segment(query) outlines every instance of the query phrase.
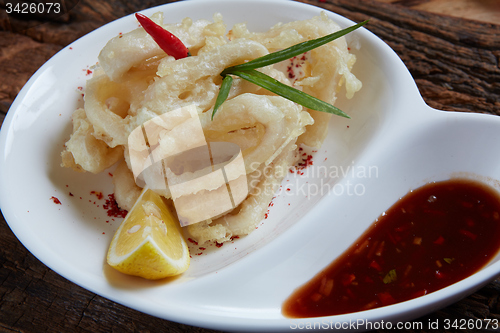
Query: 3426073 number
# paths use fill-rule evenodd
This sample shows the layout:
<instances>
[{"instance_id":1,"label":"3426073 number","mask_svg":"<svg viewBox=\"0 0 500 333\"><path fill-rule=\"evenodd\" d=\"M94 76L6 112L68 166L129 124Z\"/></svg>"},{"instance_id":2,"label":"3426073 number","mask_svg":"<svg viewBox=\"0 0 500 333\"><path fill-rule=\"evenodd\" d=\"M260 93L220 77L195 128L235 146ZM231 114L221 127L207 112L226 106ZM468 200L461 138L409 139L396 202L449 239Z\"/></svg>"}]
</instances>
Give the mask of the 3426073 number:
<instances>
[{"instance_id":1,"label":"3426073 number","mask_svg":"<svg viewBox=\"0 0 500 333\"><path fill-rule=\"evenodd\" d=\"M37 2L39 3L31 2L19 2L15 3L5 2L7 14L50 14L54 13L57 14L61 13L61 3L51 2Z\"/></svg>"},{"instance_id":2,"label":"3426073 number","mask_svg":"<svg viewBox=\"0 0 500 333\"><path fill-rule=\"evenodd\" d=\"M444 329L447 330L451 329L460 330L483 330L491 329L495 330L500 328L498 319L491 319L485 318L487 319L444 319Z\"/></svg>"}]
</instances>

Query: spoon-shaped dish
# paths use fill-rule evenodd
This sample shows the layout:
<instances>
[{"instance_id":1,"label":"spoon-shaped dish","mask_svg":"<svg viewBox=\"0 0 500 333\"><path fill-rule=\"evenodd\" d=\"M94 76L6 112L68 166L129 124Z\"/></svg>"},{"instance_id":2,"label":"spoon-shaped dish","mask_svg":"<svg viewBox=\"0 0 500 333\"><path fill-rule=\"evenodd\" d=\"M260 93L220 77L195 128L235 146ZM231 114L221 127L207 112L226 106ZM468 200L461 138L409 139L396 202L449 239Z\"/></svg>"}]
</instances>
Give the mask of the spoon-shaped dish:
<instances>
[{"instance_id":1,"label":"spoon-shaped dish","mask_svg":"<svg viewBox=\"0 0 500 333\"><path fill-rule=\"evenodd\" d=\"M70 132L70 115L82 102L79 87L84 87L88 68L96 62L99 51L111 37L138 27L132 15L111 23L81 38L50 59L29 81L19 94L5 120L0 135L2 154L0 161L0 204L9 226L24 245L50 268L86 289L140 311L166 319L192 325L232 331L283 331L312 322L333 323L355 322L362 317L365 322L408 320L436 310L471 293L500 274L499 257L494 258L489 265L470 277L437 292L399 304L358 313L312 319L287 319L281 313L282 302L298 287L307 281L350 246L381 213L407 192L430 181L446 179L459 174L477 178L498 187L495 179L500 179L500 156L494 143L500 142L500 117L437 111L425 105L411 76L399 57L381 40L364 28L348 36L358 60L353 71L363 83L363 89L351 100L339 99L338 106L351 116L351 120L336 117L331 121L330 133L321 149L314 153L315 167L302 176L290 175L287 180L292 194L281 193L275 200L268 219L252 234L218 249L193 257L190 270L177 279L153 282L121 275L108 268L104 261L107 247L119 221L109 218L92 192L112 193L111 180L107 172L100 175L78 174L60 167L59 153ZM237 22L247 22L250 30L264 31L276 23L311 18L323 9L301 3L277 0L211 0L178 2L146 10L147 15L163 10L166 22L176 22L185 17L209 19L214 12L221 12L229 28ZM327 14L344 28L354 23L333 13ZM50 200L53 195L62 202L59 206Z\"/></svg>"}]
</instances>

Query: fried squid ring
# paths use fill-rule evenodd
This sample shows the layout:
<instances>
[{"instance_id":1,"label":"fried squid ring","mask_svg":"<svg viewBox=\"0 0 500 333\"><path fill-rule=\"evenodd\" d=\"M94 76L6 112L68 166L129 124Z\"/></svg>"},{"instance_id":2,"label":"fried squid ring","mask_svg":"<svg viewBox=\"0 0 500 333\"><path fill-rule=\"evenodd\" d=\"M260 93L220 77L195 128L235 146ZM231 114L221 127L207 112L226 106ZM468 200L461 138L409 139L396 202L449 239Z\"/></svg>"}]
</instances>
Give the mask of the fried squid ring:
<instances>
[{"instance_id":1,"label":"fried squid ring","mask_svg":"<svg viewBox=\"0 0 500 333\"><path fill-rule=\"evenodd\" d=\"M339 38L327 44L312 50L308 59L309 65L309 73L303 78L296 81L295 85L302 87L303 91L326 102L333 104L337 99L336 95L342 85L345 85L347 98L352 98L355 92L360 91L362 84L350 71L356 60L355 55L351 54L345 38ZM247 38L258 42L266 46L270 53L310 39L318 38L334 32L340 30L339 26L328 17L323 11L321 15L302 21L296 21L284 24L277 24L268 31L261 33L250 33L244 23L235 25L230 33L230 38ZM328 132L328 126L331 115L312 110L308 110L315 121L308 131L299 138L299 142L312 147L320 147Z\"/></svg>"},{"instance_id":2,"label":"fried squid ring","mask_svg":"<svg viewBox=\"0 0 500 333\"><path fill-rule=\"evenodd\" d=\"M99 54L99 63L112 81L120 81L123 75L133 67L138 66L148 59L159 56L165 56L165 53L142 27L129 32L115 37L109 41ZM188 18L184 19L180 24L167 24L163 25L163 13L159 12L153 15L151 19L162 26L180 39L189 48L192 55L195 55L197 50L205 45L205 38L208 36L222 36L225 32L225 27L220 14L214 15L214 23L207 20L199 20L194 22Z\"/></svg>"},{"instance_id":3,"label":"fried squid ring","mask_svg":"<svg viewBox=\"0 0 500 333\"><path fill-rule=\"evenodd\" d=\"M91 123L89 122L83 109L78 109L72 114L73 126L73 132L70 138L65 144L65 150L61 153L62 157L62 166L71 168L77 171L88 171L94 173L98 173L103 171L118 161L123 155L123 147L111 148L104 142L95 138L93 135L94 130Z\"/></svg>"},{"instance_id":4,"label":"fried squid ring","mask_svg":"<svg viewBox=\"0 0 500 333\"><path fill-rule=\"evenodd\" d=\"M210 118L210 113L205 114L202 119L202 126L208 141L221 141L232 142L233 136L243 135L255 144L244 149L243 154L247 174L252 173L263 163L267 165L275 159L289 143L293 141L305 131L305 126L310 125L314 122L307 112L303 111L303 107L281 97L249 94L242 94L224 103L212 122Z\"/></svg>"}]
</instances>

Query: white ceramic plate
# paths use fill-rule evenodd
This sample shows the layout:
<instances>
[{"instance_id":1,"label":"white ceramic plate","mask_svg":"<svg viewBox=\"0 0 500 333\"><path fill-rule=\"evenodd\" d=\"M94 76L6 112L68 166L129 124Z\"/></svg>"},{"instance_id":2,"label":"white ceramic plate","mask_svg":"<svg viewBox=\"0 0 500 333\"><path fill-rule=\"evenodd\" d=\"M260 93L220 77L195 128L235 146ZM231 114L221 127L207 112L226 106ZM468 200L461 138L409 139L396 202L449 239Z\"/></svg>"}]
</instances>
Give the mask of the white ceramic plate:
<instances>
[{"instance_id":1,"label":"white ceramic plate","mask_svg":"<svg viewBox=\"0 0 500 333\"><path fill-rule=\"evenodd\" d=\"M191 325L224 330L281 331L315 322L327 324L352 322L361 319L372 322L408 320L436 310L471 293L500 274L498 256L485 268L467 279L429 295L395 305L358 313L314 319L290 320L281 315L281 304L294 290L310 279L354 242L378 215L411 189L433 180L442 180L458 174L479 178L495 186L495 179L500 179L500 156L496 143L500 141L500 117L435 111L425 105L413 80L402 62L388 46L366 29L360 29L348 37L354 49L358 41L362 48L354 51L358 57L354 72L363 81L363 89L350 101L341 98L338 105L352 117L352 121L334 117L325 145L314 154L314 172L300 177L291 174L283 184L292 191L284 191L276 198L267 220L251 235L217 249L213 247L199 256L194 255L191 267L182 277L169 281L153 282L121 275L105 265L105 255L110 240L119 223L106 216L102 203L91 191L112 192L111 178L106 172L100 175L78 174L60 167L60 152L71 131L70 115L82 103L80 87L84 87L88 68L96 62L99 51L111 37L138 27L134 17L128 16L111 23L83 37L61 51L40 68L18 95L4 122L0 138L1 155L0 192L1 208L12 230L24 245L46 265L66 278L95 293L148 314ZM211 19L212 13L221 12L230 28L234 23L247 21L251 30L264 31L276 23L309 18L320 13L322 9L296 2L275 0L212 0L179 2L144 11L149 15L159 10L164 11L166 22L176 22L185 17ZM342 17L327 13L344 28L354 23ZM57 205L50 200L56 196L63 204Z\"/></svg>"}]
</instances>

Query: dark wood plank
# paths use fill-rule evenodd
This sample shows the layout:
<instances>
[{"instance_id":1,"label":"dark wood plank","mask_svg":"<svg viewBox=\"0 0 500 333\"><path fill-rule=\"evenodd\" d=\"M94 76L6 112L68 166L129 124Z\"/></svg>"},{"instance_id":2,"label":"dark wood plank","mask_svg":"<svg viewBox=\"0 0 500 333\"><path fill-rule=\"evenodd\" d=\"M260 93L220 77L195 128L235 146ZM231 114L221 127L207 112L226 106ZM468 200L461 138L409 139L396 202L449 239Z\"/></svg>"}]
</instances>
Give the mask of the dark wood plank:
<instances>
[{"instance_id":1,"label":"dark wood plank","mask_svg":"<svg viewBox=\"0 0 500 333\"><path fill-rule=\"evenodd\" d=\"M424 98L428 104L439 109L500 114L500 26L447 17L409 9L394 5L362 0L333 0L323 1L303 0L303 2L321 6L357 21L370 18L369 29L385 41L400 55L414 77ZM10 230L2 216L0 223L0 332L37 332L41 331L60 332L154 332L158 331L181 332L216 332L170 322L149 316L110 301L83 289L61 277L45 266L23 247ZM29 77L49 58L60 49L77 38L108 22L133 12L166 2L153 0L145 1L134 0L126 1L110 0L106 1L82 0L67 16L53 22L37 25L22 34L8 31L7 17L0 12L0 78L0 121L2 121L13 99ZM423 324L423 330L411 330L407 332L431 332L427 325L429 321L448 319L474 319L479 318L500 319L500 282L496 280L474 294L455 304L420 319ZM433 332L445 332L441 329Z\"/></svg>"},{"instance_id":2,"label":"dark wood plank","mask_svg":"<svg viewBox=\"0 0 500 333\"><path fill-rule=\"evenodd\" d=\"M415 9L423 10L428 12L446 15L497 24L500 22L500 2L497 0L478 0L474 1L468 0L375 0L380 2L390 3Z\"/></svg>"}]
</instances>

